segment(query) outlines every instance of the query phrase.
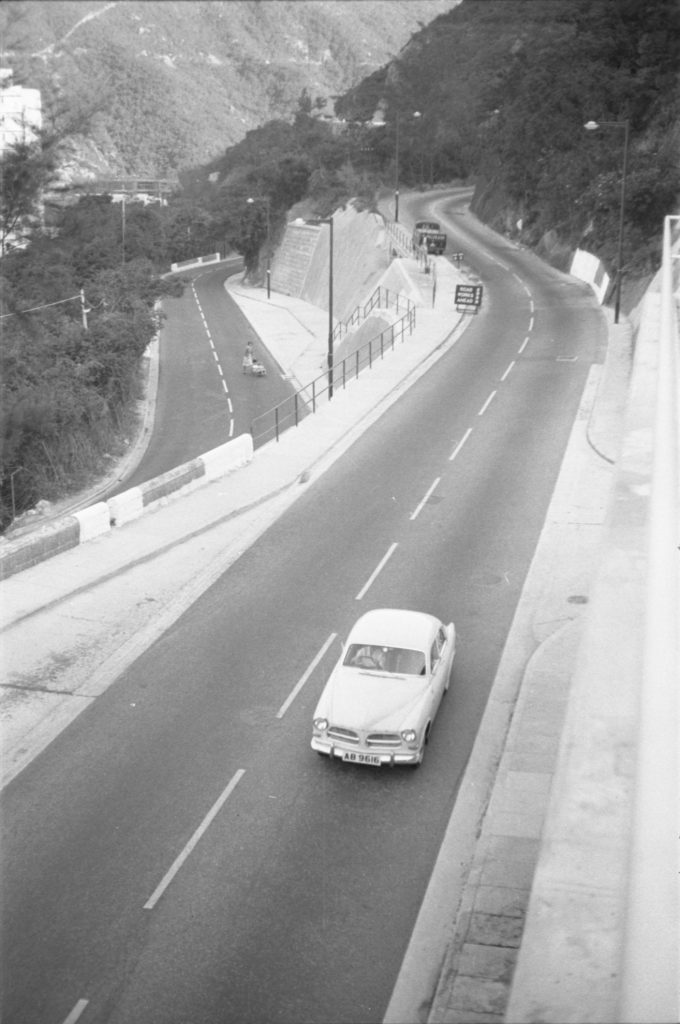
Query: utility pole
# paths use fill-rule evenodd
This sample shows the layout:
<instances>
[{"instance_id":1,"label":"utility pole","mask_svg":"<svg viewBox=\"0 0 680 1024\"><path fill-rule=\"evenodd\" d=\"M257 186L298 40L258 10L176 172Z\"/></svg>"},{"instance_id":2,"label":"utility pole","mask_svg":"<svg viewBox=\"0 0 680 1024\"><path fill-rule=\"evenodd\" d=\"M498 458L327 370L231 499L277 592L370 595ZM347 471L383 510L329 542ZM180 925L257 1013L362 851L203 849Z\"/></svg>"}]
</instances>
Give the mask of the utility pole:
<instances>
[{"instance_id":1,"label":"utility pole","mask_svg":"<svg viewBox=\"0 0 680 1024\"><path fill-rule=\"evenodd\" d=\"M81 287L79 295L80 296L81 312L81 316L82 326L84 330L88 330L87 313L90 311L85 302L84 289Z\"/></svg>"}]
</instances>

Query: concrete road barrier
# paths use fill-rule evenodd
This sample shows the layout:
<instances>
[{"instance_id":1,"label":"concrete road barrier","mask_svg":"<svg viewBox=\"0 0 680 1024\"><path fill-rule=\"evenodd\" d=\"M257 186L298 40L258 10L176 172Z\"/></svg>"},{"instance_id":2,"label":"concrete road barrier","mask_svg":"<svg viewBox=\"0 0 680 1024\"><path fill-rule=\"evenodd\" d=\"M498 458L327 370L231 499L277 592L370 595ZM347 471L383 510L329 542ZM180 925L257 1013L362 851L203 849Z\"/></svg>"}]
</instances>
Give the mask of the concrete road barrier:
<instances>
[{"instance_id":1,"label":"concrete road barrier","mask_svg":"<svg viewBox=\"0 0 680 1024\"><path fill-rule=\"evenodd\" d=\"M8 543L6 547L0 548L0 579L4 579L28 568L46 559L77 546L80 541L80 523L75 517L71 516L56 522L45 525L27 536Z\"/></svg>"},{"instance_id":2,"label":"concrete road barrier","mask_svg":"<svg viewBox=\"0 0 680 1024\"><path fill-rule=\"evenodd\" d=\"M204 476L204 468L200 458L183 464L141 485L140 489L142 497L142 503L145 508L172 493L178 492L189 486L196 480Z\"/></svg>"},{"instance_id":3,"label":"concrete road barrier","mask_svg":"<svg viewBox=\"0 0 680 1024\"><path fill-rule=\"evenodd\" d=\"M138 487L134 487L108 500L108 506L111 526L120 526L141 516L144 510L144 506L141 489Z\"/></svg>"},{"instance_id":4,"label":"concrete road barrier","mask_svg":"<svg viewBox=\"0 0 680 1024\"><path fill-rule=\"evenodd\" d=\"M79 536L79 543L92 539L109 531L111 526L109 507L106 502L101 501L85 509L75 512L74 516L80 525Z\"/></svg>"},{"instance_id":5,"label":"concrete road barrier","mask_svg":"<svg viewBox=\"0 0 680 1024\"><path fill-rule=\"evenodd\" d=\"M249 463L253 457L253 441L251 433L244 433L236 438L202 455L199 460L203 463L206 481L214 480L236 469Z\"/></svg>"}]
</instances>

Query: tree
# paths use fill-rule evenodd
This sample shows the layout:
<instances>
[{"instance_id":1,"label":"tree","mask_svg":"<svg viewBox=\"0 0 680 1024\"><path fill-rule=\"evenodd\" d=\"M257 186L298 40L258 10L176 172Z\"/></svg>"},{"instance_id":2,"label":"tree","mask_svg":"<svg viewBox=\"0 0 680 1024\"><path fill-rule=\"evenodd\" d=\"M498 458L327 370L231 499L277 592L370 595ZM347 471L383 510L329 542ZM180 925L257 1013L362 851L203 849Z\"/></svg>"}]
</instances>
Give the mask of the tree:
<instances>
[{"instance_id":1,"label":"tree","mask_svg":"<svg viewBox=\"0 0 680 1024\"><path fill-rule=\"evenodd\" d=\"M31 142L19 142L8 147L0 156L0 177L2 181L2 189L0 197L0 253L4 254L21 244L23 238L40 225L40 215L41 197L53 178L56 166L56 155L53 141L39 139Z\"/></svg>"}]
</instances>

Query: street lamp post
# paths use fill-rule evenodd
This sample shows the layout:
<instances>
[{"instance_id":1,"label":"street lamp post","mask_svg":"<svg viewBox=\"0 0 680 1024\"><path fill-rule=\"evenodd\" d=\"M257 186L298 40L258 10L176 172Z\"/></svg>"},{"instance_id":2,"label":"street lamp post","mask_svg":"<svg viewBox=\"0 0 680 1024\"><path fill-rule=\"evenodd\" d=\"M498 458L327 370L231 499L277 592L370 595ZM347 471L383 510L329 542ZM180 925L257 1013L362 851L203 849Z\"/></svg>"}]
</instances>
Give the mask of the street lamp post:
<instances>
[{"instance_id":1,"label":"street lamp post","mask_svg":"<svg viewBox=\"0 0 680 1024\"><path fill-rule=\"evenodd\" d=\"M624 128L624 135L622 169L620 199L618 250L616 276L616 289L614 322L618 325L620 312L623 257L623 237L627 167L629 140L629 119L622 121L589 121L583 126L588 130L593 131L603 127Z\"/></svg>"},{"instance_id":2,"label":"street lamp post","mask_svg":"<svg viewBox=\"0 0 680 1024\"><path fill-rule=\"evenodd\" d=\"M264 202L266 211L266 276L267 298L270 299L271 289L271 268L270 270L271 254L270 223L270 196L248 197L247 203L252 205L259 201Z\"/></svg>"},{"instance_id":3,"label":"street lamp post","mask_svg":"<svg viewBox=\"0 0 680 1024\"><path fill-rule=\"evenodd\" d=\"M329 401L333 398L333 361L334 357L333 348L333 239L333 218L332 214L329 218L321 219L320 223L329 225L329 279L328 294L329 298L328 302L329 306L328 313L328 340L327 355L328 377L328 391Z\"/></svg>"},{"instance_id":4,"label":"street lamp post","mask_svg":"<svg viewBox=\"0 0 680 1024\"><path fill-rule=\"evenodd\" d=\"M395 179L394 202L394 217L395 223L399 223L399 190L400 186L399 173L399 144L400 122L400 115L397 111L395 123ZM422 117L420 111L414 111L412 117L415 119Z\"/></svg>"},{"instance_id":5,"label":"street lamp post","mask_svg":"<svg viewBox=\"0 0 680 1024\"><path fill-rule=\"evenodd\" d=\"M396 118L395 141L395 178L394 201L394 217L395 223L399 223L399 119L399 114L397 113Z\"/></svg>"}]
</instances>

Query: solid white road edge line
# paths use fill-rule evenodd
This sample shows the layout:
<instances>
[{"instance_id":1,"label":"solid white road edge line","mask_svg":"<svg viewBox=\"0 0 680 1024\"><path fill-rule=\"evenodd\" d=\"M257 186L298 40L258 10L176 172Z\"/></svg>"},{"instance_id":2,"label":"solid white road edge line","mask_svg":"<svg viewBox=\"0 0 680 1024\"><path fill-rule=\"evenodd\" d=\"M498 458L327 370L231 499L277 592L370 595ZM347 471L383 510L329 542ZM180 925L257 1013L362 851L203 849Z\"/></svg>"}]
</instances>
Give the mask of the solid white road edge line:
<instances>
[{"instance_id":1,"label":"solid white road edge line","mask_svg":"<svg viewBox=\"0 0 680 1024\"><path fill-rule=\"evenodd\" d=\"M465 433L463 437L459 442L452 453L449 457L449 461L453 461L457 455L472 432L472 428L468 428Z\"/></svg>"},{"instance_id":2,"label":"solid white road edge line","mask_svg":"<svg viewBox=\"0 0 680 1024\"><path fill-rule=\"evenodd\" d=\"M241 778L245 773L245 769L238 769L227 786L178 856L149 899L144 905L143 909L152 909L158 901L179 870L237 785Z\"/></svg>"},{"instance_id":3,"label":"solid white road edge line","mask_svg":"<svg viewBox=\"0 0 680 1024\"><path fill-rule=\"evenodd\" d=\"M355 600L361 600L385 565L397 547L399 545L395 542L390 547L364 586L356 596Z\"/></svg>"},{"instance_id":4,"label":"solid white road edge line","mask_svg":"<svg viewBox=\"0 0 680 1024\"><path fill-rule=\"evenodd\" d=\"M482 416L490 404L497 392L498 391L494 390L490 394L481 408L478 413L478 416Z\"/></svg>"},{"instance_id":5,"label":"solid white road edge line","mask_svg":"<svg viewBox=\"0 0 680 1024\"><path fill-rule=\"evenodd\" d=\"M422 509L429 499L432 493L440 482L441 477L437 477L432 484L410 517L411 521L415 520Z\"/></svg>"},{"instance_id":6,"label":"solid white road edge line","mask_svg":"<svg viewBox=\"0 0 680 1024\"><path fill-rule=\"evenodd\" d=\"M74 1024L80 1017L88 1004L88 1000L80 998L63 1022L63 1024Z\"/></svg>"},{"instance_id":7,"label":"solid white road edge line","mask_svg":"<svg viewBox=\"0 0 680 1024\"><path fill-rule=\"evenodd\" d=\"M331 633L321 648L304 673L276 714L276 718L281 719L289 707L325 654L330 646L337 637L337 633Z\"/></svg>"}]
</instances>

